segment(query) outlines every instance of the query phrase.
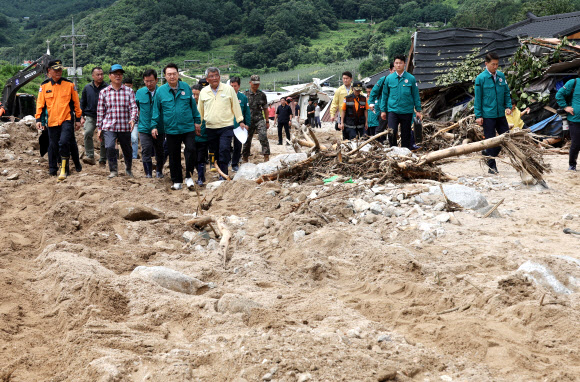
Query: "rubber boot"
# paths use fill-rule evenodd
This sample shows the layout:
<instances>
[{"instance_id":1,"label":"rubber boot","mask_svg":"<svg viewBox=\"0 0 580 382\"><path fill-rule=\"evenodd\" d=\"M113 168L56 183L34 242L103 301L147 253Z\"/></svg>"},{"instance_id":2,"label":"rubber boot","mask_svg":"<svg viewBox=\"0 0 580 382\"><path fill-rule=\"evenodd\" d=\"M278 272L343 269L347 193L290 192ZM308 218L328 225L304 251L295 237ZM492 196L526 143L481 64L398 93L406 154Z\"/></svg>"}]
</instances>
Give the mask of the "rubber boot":
<instances>
[{"instance_id":1,"label":"rubber boot","mask_svg":"<svg viewBox=\"0 0 580 382\"><path fill-rule=\"evenodd\" d=\"M68 162L68 158L62 158L62 162L61 169L60 173L58 177L58 181L60 182L65 180L67 176Z\"/></svg>"},{"instance_id":2,"label":"rubber boot","mask_svg":"<svg viewBox=\"0 0 580 382\"><path fill-rule=\"evenodd\" d=\"M132 173L132 168L130 164L126 163L126 168L125 172L126 176L131 177L129 178L134 178L134 175Z\"/></svg>"},{"instance_id":3,"label":"rubber boot","mask_svg":"<svg viewBox=\"0 0 580 382\"><path fill-rule=\"evenodd\" d=\"M205 163L198 163L196 166L198 174L198 178L196 182L199 186L203 185L205 182Z\"/></svg>"},{"instance_id":4,"label":"rubber boot","mask_svg":"<svg viewBox=\"0 0 580 382\"><path fill-rule=\"evenodd\" d=\"M210 166L210 170L209 171L214 172L218 171L215 168L215 157L214 153L209 153Z\"/></svg>"},{"instance_id":5,"label":"rubber boot","mask_svg":"<svg viewBox=\"0 0 580 382\"><path fill-rule=\"evenodd\" d=\"M270 157L270 155L266 154L264 156L264 162L268 162Z\"/></svg>"},{"instance_id":6,"label":"rubber boot","mask_svg":"<svg viewBox=\"0 0 580 382\"><path fill-rule=\"evenodd\" d=\"M152 178L152 169L153 165L152 162L143 162L143 165L146 178Z\"/></svg>"}]
</instances>

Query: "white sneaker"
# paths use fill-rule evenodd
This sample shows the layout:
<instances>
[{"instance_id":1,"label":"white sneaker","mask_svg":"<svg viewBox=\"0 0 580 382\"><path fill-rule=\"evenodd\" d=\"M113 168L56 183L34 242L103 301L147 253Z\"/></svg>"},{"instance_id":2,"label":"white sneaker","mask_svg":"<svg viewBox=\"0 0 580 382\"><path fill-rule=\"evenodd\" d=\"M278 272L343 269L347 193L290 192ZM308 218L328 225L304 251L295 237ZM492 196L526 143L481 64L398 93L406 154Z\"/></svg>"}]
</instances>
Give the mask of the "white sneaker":
<instances>
[{"instance_id":1,"label":"white sneaker","mask_svg":"<svg viewBox=\"0 0 580 382\"><path fill-rule=\"evenodd\" d=\"M182 188L182 184L180 183L174 183L171 187L172 190L181 190Z\"/></svg>"},{"instance_id":2,"label":"white sneaker","mask_svg":"<svg viewBox=\"0 0 580 382\"><path fill-rule=\"evenodd\" d=\"M194 182L192 178L186 178L185 181L186 185L188 189L194 188Z\"/></svg>"}]
</instances>

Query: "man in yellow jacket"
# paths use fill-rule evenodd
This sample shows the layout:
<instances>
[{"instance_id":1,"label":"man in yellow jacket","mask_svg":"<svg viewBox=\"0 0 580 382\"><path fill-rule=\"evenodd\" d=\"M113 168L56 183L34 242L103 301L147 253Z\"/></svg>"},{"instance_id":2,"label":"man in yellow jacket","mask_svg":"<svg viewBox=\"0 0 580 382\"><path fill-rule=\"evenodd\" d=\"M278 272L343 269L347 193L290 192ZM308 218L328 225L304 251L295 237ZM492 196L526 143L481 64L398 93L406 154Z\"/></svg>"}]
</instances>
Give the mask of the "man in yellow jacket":
<instances>
[{"instance_id":1,"label":"man in yellow jacket","mask_svg":"<svg viewBox=\"0 0 580 382\"><path fill-rule=\"evenodd\" d=\"M340 110L346 96L352 94L353 90L351 85L353 76L351 72L346 71L342 73L342 78L343 84L336 91L332 100L330 108L331 121L336 121L337 126L334 127L338 130L338 126L341 122L339 109ZM345 136L345 130L343 130L343 139L348 139ZM336 115L338 111L339 115Z\"/></svg>"},{"instance_id":2,"label":"man in yellow jacket","mask_svg":"<svg viewBox=\"0 0 580 382\"><path fill-rule=\"evenodd\" d=\"M80 129L81 125L80 119L82 115L78 94L73 83L67 79L61 77L63 68L61 60L54 60L49 62L49 73L50 79L43 82L39 90L39 94L37 99L36 122L37 127L40 131L44 129L41 122L41 116L45 107L46 107L48 115L49 150L48 148L49 170L50 175L57 175L58 159L59 153L62 160L61 170L58 180L62 181L66 179L69 159L71 152L71 144L76 144L74 137L74 130ZM72 105L75 110L70 110Z\"/></svg>"},{"instance_id":3,"label":"man in yellow jacket","mask_svg":"<svg viewBox=\"0 0 580 382\"><path fill-rule=\"evenodd\" d=\"M199 111L202 121L205 121L206 128L206 132L208 139L209 151L218 155L218 166L222 173L228 175L229 162L231 158L231 149L234 126L234 120L237 121L242 129L247 130L246 122L243 115L236 92L231 86L220 82L221 77L219 69L215 67L211 67L206 70L206 78L209 84L200 91L199 98ZM219 180L223 180L222 174Z\"/></svg>"}]
</instances>

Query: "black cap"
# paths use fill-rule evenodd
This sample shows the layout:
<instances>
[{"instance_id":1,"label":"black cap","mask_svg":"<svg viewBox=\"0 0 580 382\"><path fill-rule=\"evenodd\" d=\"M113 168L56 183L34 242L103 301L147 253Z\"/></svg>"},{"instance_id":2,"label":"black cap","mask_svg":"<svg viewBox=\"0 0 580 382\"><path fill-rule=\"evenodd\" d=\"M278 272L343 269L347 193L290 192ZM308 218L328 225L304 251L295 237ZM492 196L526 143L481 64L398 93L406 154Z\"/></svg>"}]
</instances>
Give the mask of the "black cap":
<instances>
[{"instance_id":1,"label":"black cap","mask_svg":"<svg viewBox=\"0 0 580 382\"><path fill-rule=\"evenodd\" d=\"M51 60L50 62L49 60L48 66L49 68L54 70L63 69L62 61L60 60Z\"/></svg>"},{"instance_id":2,"label":"black cap","mask_svg":"<svg viewBox=\"0 0 580 382\"><path fill-rule=\"evenodd\" d=\"M357 81L353 83L353 89L356 90L361 90L362 92L363 88L363 85L361 81Z\"/></svg>"},{"instance_id":3,"label":"black cap","mask_svg":"<svg viewBox=\"0 0 580 382\"><path fill-rule=\"evenodd\" d=\"M209 82L204 78L198 81L198 85L199 84L203 87L207 86L208 84L209 86Z\"/></svg>"}]
</instances>

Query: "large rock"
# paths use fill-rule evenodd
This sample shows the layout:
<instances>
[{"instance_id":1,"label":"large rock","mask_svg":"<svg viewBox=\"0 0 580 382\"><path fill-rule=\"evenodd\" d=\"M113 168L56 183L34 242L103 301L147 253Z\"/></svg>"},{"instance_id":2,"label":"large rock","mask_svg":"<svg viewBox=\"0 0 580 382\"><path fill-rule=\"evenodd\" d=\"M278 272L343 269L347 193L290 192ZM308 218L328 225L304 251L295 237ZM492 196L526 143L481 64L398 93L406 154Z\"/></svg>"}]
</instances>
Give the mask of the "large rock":
<instances>
[{"instance_id":1,"label":"large rock","mask_svg":"<svg viewBox=\"0 0 580 382\"><path fill-rule=\"evenodd\" d=\"M138 277L152 281L164 288L178 292L188 294L198 294L208 288L209 285L195 278L186 275L180 272L161 266L154 266L150 267L144 266L139 266L131 272L131 277Z\"/></svg>"},{"instance_id":2,"label":"large rock","mask_svg":"<svg viewBox=\"0 0 580 382\"><path fill-rule=\"evenodd\" d=\"M267 162L257 164L247 163L242 164L239 170L234 177L233 180L240 180L244 179L253 180L257 179L263 175L272 173L296 163L307 159L307 155L304 153L294 153L290 154L277 155Z\"/></svg>"},{"instance_id":3,"label":"large rock","mask_svg":"<svg viewBox=\"0 0 580 382\"><path fill-rule=\"evenodd\" d=\"M450 185L443 185L443 189L448 199L460 205L465 208L472 209L479 209L488 205L486 198L480 193L473 189L463 185L452 184ZM430 187L430 194L442 195L439 186Z\"/></svg>"},{"instance_id":4,"label":"large rock","mask_svg":"<svg viewBox=\"0 0 580 382\"><path fill-rule=\"evenodd\" d=\"M231 293L226 293L220 298L218 302L217 307L218 312L241 313L250 314L253 309L261 308L261 305L252 300L246 298L240 295Z\"/></svg>"},{"instance_id":5,"label":"large rock","mask_svg":"<svg viewBox=\"0 0 580 382\"><path fill-rule=\"evenodd\" d=\"M218 188L220 186L226 181L222 180L219 180L217 181L211 182L206 184L206 190L214 190Z\"/></svg>"},{"instance_id":6,"label":"large rock","mask_svg":"<svg viewBox=\"0 0 580 382\"><path fill-rule=\"evenodd\" d=\"M258 170L257 169L257 165L252 163L243 163L239 168L239 169L236 173L233 179L235 180L248 179L257 179L256 175Z\"/></svg>"},{"instance_id":7,"label":"large rock","mask_svg":"<svg viewBox=\"0 0 580 382\"><path fill-rule=\"evenodd\" d=\"M357 212L358 213L363 212L369 209L371 205L367 202L362 199L355 199L353 203L353 207L356 213Z\"/></svg>"},{"instance_id":8,"label":"large rock","mask_svg":"<svg viewBox=\"0 0 580 382\"><path fill-rule=\"evenodd\" d=\"M126 202L120 201L122 202L116 202L113 206L124 219L132 221L151 220L162 218L164 216L163 212L146 206L134 203Z\"/></svg>"},{"instance_id":9,"label":"large rock","mask_svg":"<svg viewBox=\"0 0 580 382\"><path fill-rule=\"evenodd\" d=\"M405 147L392 147L388 149L387 155L390 157L410 156L412 156L412 151Z\"/></svg>"}]
</instances>

